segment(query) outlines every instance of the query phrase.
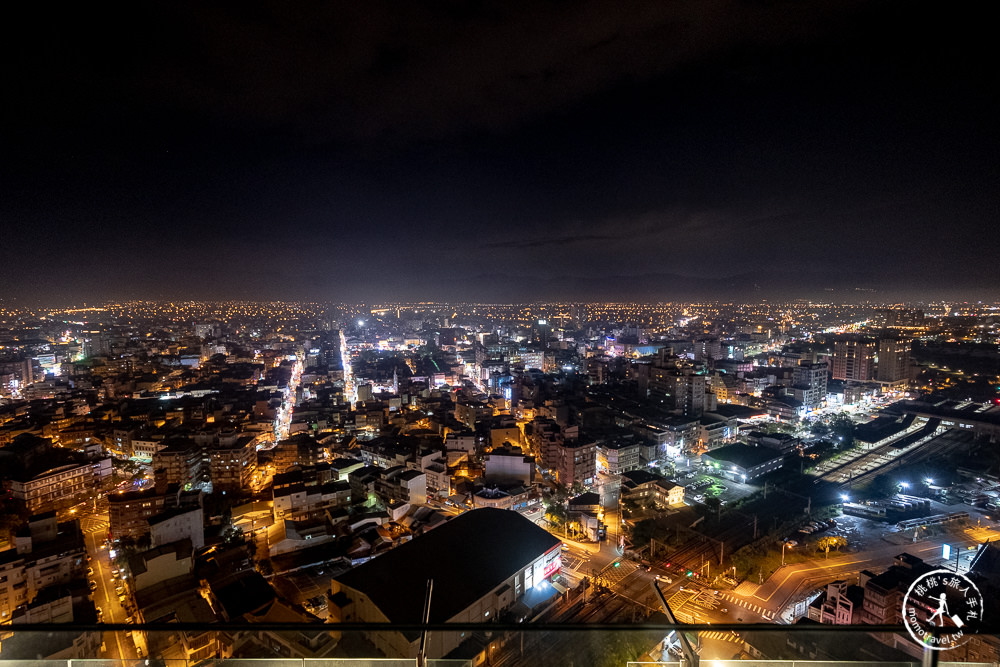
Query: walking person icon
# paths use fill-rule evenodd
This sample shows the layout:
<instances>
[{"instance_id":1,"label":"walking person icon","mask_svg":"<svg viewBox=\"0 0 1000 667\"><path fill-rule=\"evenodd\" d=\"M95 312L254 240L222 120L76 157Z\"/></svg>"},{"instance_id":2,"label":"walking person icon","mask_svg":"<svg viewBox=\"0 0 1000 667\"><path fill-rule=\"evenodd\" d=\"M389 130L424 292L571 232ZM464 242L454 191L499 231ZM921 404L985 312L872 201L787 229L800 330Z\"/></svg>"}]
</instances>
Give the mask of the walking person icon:
<instances>
[{"instance_id":1,"label":"walking person icon","mask_svg":"<svg viewBox=\"0 0 1000 667\"><path fill-rule=\"evenodd\" d=\"M948 611L946 597L946 593L941 593L939 596L938 609L929 617L927 622L933 624L936 618L940 618L942 627L945 623L945 618Z\"/></svg>"}]
</instances>

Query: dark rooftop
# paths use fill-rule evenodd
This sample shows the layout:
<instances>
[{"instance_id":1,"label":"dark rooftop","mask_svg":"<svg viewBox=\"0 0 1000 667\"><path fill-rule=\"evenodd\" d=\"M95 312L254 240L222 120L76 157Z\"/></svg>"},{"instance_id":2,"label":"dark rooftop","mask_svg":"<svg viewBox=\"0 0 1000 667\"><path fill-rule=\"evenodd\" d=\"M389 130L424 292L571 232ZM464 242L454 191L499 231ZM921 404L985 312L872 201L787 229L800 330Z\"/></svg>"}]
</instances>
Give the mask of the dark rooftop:
<instances>
[{"instance_id":1,"label":"dark rooftop","mask_svg":"<svg viewBox=\"0 0 1000 667\"><path fill-rule=\"evenodd\" d=\"M491 508L483 508L470 511L429 532L335 578L343 585L362 592L394 623L420 623L427 579L435 581L429 621L433 623L446 622L465 608L491 591L546 552L560 545L561 541L516 512Z\"/></svg>"},{"instance_id":2,"label":"dark rooftop","mask_svg":"<svg viewBox=\"0 0 1000 667\"><path fill-rule=\"evenodd\" d=\"M757 447L740 444L732 444L711 451L703 455L717 461L724 461L745 468L751 468L769 461L784 456L774 449L761 446Z\"/></svg>"}]
</instances>

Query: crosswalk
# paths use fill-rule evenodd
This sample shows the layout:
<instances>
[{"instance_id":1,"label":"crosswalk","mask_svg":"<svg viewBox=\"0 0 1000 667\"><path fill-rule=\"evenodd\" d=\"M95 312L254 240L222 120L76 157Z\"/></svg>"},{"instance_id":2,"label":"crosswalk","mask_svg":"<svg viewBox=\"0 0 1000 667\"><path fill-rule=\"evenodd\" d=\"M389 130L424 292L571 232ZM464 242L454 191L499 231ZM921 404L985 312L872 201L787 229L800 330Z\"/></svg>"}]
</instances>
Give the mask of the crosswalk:
<instances>
[{"instance_id":1,"label":"crosswalk","mask_svg":"<svg viewBox=\"0 0 1000 667\"><path fill-rule=\"evenodd\" d=\"M106 533L109 525L107 520L90 517L86 517L81 520L81 531L86 534L99 533Z\"/></svg>"},{"instance_id":2,"label":"crosswalk","mask_svg":"<svg viewBox=\"0 0 1000 667\"><path fill-rule=\"evenodd\" d=\"M774 619L774 614L768 610L743 598L742 598L730 593L724 593L719 596L724 599L734 603L759 615L765 620L769 621Z\"/></svg>"},{"instance_id":3,"label":"crosswalk","mask_svg":"<svg viewBox=\"0 0 1000 667\"><path fill-rule=\"evenodd\" d=\"M739 635L732 631L703 631L699 633L699 639L710 639L720 641L726 641L738 644L742 644L742 640Z\"/></svg>"},{"instance_id":4,"label":"crosswalk","mask_svg":"<svg viewBox=\"0 0 1000 667\"><path fill-rule=\"evenodd\" d=\"M619 563L618 568L611 564L606 567L599 573L598 577L601 583L609 587L613 587L639 568L635 562L622 560L615 562Z\"/></svg>"}]
</instances>

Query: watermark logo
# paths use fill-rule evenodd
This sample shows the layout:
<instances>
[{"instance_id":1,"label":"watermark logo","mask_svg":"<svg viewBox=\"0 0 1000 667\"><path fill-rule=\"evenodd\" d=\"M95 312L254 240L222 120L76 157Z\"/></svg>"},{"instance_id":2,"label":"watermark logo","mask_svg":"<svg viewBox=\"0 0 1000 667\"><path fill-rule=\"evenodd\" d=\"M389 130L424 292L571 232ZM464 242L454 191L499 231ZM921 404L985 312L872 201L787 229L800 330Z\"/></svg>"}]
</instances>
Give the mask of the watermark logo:
<instances>
[{"instance_id":1,"label":"watermark logo","mask_svg":"<svg viewBox=\"0 0 1000 667\"><path fill-rule=\"evenodd\" d=\"M903 600L903 620L908 632L915 641L933 650L947 650L963 645L969 638L965 633L969 626L982 620L983 598L975 584L966 576L947 570L935 570L919 577L912 583Z\"/></svg>"}]
</instances>

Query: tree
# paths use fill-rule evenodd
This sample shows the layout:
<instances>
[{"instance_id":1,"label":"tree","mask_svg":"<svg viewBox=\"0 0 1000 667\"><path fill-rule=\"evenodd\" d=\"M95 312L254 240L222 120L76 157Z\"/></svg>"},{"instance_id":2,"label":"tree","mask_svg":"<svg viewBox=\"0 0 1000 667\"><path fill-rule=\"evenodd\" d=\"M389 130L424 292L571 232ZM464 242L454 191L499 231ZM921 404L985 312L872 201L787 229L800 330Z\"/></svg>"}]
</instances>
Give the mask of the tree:
<instances>
[{"instance_id":1,"label":"tree","mask_svg":"<svg viewBox=\"0 0 1000 667\"><path fill-rule=\"evenodd\" d=\"M810 431L815 435L825 435L829 433L831 429L828 425L819 420L815 420L810 426Z\"/></svg>"},{"instance_id":2,"label":"tree","mask_svg":"<svg viewBox=\"0 0 1000 667\"><path fill-rule=\"evenodd\" d=\"M853 446L855 425L852 419L844 413L836 416L831 420L830 425L831 431L839 445L844 448L848 448Z\"/></svg>"},{"instance_id":3,"label":"tree","mask_svg":"<svg viewBox=\"0 0 1000 667\"><path fill-rule=\"evenodd\" d=\"M705 507L712 513L716 514L717 518L719 518L721 514L721 500L717 497L714 496L705 498L704 503Z\"/></svg>"},{"instance_id":4,"label":"tree","mask_svg":"<svg viewBox=\"0 0 1000 667\"><path fill-rule=\"evenodd\" d=\"M838 550L842 547L846 547L848 543L846 538L841 536L832 535L821 538L817 543L817 550L824 551L828 553L830 549Z\"/></svg>"},{"instance_id":5,"label":"tree","mask_svg":"<svg viewBox=\"0 0 1000 667\"><path fill-rule=\"evenodd\" d=\"M568 520L568 512L565 493L556 492L544 500L545 512L546 518L552 523L556 525L562 525Z\"/></svg>"},{"instance_id":6,"label":"tree","mask_svg":"<svg viewBox=\"0 0 1000 667\"><path fill-rule=\"evenodd\" d=\"M876 477L871 483L868 490L876 497L888 497L893 495L898 492L899 488L898 483L893 475L885 473Z\"/></svg>"}]
</instances>

